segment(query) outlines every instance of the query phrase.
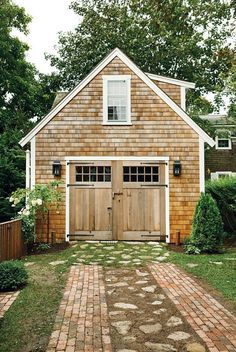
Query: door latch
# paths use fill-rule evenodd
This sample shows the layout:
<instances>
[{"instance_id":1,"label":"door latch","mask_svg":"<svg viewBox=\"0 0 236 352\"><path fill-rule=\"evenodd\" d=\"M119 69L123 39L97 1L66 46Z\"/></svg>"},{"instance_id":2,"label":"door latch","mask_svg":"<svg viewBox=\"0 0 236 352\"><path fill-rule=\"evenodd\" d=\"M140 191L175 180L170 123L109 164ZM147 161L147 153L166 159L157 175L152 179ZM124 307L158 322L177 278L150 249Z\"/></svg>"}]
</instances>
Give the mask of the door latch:
<instances>
[{"instance_id":1,"label":"door latch","mask_svg":"<svg viewBox=\"0 0 236 352\"><path fill-rule=\"evenodd\" d=\"M123 193L121 192L113 192L113 197L112 197L114 200L115 196L123 195Z\"/></svg>"}]
</instances>

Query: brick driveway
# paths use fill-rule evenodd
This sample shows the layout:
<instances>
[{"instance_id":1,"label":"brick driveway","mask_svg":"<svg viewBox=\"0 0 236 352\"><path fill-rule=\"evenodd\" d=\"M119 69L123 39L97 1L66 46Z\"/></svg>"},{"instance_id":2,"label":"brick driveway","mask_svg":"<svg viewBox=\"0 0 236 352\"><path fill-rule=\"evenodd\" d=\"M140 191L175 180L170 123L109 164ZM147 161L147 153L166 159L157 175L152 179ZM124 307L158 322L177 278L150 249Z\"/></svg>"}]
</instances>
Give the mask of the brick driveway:
<instances>
[{"instance_id":1,"label":"brick driveway","mask_svg":"<svg viewBox=\"0 0 236 352\"><path fill-rule=\"evenodd\" d=\"M17 297L19 293L19 291L15 292L0 293L0 318L3 318L6 312L11 306Z\"/></svg>"},{"instance_id":2,"label":"brick driveway","mask_svg":"<svg viewBox=\"0 0 236 352\"><path fill-rule=\"evenodd\" d=\"M49 342L47 352L112 352L112 344L109 325L108 310L106 301L104 280L102 267L95 265L79 265L72 266L67 284L55 322L54 329ZM209 294L196 282L185 273L172 264L153 264L148 266L153 276L166 295L170 298L185 319L205 343L210 352L236 352L236 318ZM134 304L136 299L131 296ZM141 346L140 346L142 351L146 349Z\"/></svg>"}]
</instances>

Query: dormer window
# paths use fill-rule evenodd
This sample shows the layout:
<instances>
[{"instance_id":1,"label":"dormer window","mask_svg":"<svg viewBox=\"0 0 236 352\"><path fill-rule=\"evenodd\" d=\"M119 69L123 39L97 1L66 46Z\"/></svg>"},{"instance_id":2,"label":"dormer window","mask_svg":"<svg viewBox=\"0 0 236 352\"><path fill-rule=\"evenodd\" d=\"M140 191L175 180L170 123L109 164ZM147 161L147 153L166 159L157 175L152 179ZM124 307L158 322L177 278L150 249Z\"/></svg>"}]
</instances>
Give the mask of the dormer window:
<instances>
[{"instance_id":1,"label":"dormer window","mask_svg":"<svg viewBox=\"0 0 236 352\"><path fill-rule=\"evenodd\" d=\"M104 76L103 79L103 124L109 124L114 125L131 124L130 94L131 94L130 90L130 86L131 76L120 75L118 76L110 75L112 76Z\"/></svg>"}]
</instances>

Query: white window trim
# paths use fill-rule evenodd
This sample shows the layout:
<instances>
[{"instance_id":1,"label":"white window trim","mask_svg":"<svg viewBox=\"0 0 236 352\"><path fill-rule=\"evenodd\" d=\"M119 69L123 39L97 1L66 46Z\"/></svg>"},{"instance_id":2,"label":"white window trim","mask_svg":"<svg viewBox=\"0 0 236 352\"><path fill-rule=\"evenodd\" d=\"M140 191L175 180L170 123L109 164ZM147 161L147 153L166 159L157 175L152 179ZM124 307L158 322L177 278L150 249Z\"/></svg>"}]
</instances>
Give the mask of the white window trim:
<instances>
[{"instance_id":1,"label":"white window trim","mask_svg":"<svg viewBox=\"0 0 236 352\"><path fill-rule=\"evenodd\" d=\"M205 192L205 155L204 144L204 140L199 137L199 170L200 188L200 192Z\"/></svg>"},{"instance_id":2,"label":"white window trim","mask_svg":"<svg viewBox=\"0 0 236 352\"><path fill-rule=\"evenodd\" d=\"M181 107L185 112L186 110L186 88L182 86L180 87L181 99Z\"/></svg>"},{"instance_id":3,"label":"white window trim","mask_svg":"<svg viewBox=\"0 0 236 352\"><path fill-rule=\"evenodd\" d=\"M30 150L27 149L26 152L26 188L29 189L30 189L30 185L31 181L30 183L31 179L30 181L31 178L30 175L31 177L30 172L31 174L30 168L31 170L30 159L31 159Z\"/></svg>"},{"instance_id":4,"label":"white window trim","mask_svg":"<svg viewBox=\"0 0 236 352\"><path fill-rule=\"evenodd\" d=\"M219 171L211 173L211 180L217 180L219 179L219 175L227 175L232 176L236 175L236 173L234 173L231 171Z\"/></svg>"},{"instance_id":5,"label":"white window trim","mask_svg":"<svg viewBox=\"0 0 236 352\"><path fill-rule=\"evenodd\" d=\"M131 120L131 75L105 75L107 76L103 76L103 125L132 125ZM109 121L108 118L108 101L107 97L108 91L107 87L110 80L115 81L113 80L118 81L125 80L127 83L127 95L128 93L127 100L127 119L128 120L119 122L120 121Z\"/></svg>"},{"instance_id":6,"label":"white window trim","mask_svg":"<svg viewBox=\"0 0 236 352\"><path fill-rule=\"evenodd\" d=\"M232 142L230 137L228 138L221 138L217 136L216 135L215 142L216 142L215 147L217 150L231 150L232 148ZM219 147L218 143L220 139L221 141L222 139L224 140L228 140L229 142L229 146L227 147Z\"/></svg>"},{"instance_id":7,"label":"white window trim","mask_svg":"<svg viewBox=\"0 0 236 352\"><path fill-rule=\"evenodd\" d=\"M35 141L35 137L34 136L31 140L31 169L30 168L31 172L31 177L30 188L33 189L35 185L35 148L36 150L35 145L36 145Z\"/></svg>"}]
</instances>

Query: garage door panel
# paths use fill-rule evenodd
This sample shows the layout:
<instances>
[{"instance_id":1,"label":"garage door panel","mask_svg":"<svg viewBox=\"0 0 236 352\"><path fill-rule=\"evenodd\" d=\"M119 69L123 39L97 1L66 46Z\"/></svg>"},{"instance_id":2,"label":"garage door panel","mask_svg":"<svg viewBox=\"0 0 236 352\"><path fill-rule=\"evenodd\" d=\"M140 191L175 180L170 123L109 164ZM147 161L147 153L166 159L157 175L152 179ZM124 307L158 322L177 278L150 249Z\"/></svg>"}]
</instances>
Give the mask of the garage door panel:
<instances>
[{"instance_id":1,"label":"garage door panel","mask_svg":"<svg viewBox=\"0 0 236 352\"><path fill-rule=\"evenodd\" d=\"M124 189L123 193L124 195L124 231L160 231L160 189L140 189L136 188L134 189Z\"/></svg>"},{"instance_id":2,"label":"garage door panel","mask_svg":"<svg viewBox=\"0 0 236 352\"><path fill-rule=\"evenodd\" d=\"M112 202L111 191L112 190L104 189L96 189L94 190L95 198L94 202L95 224L95 231L101 231L105 229L107 230L111 230L111 213L110 211Z\"/></svg>"},{"instance_id":3,"label":"garage door panel","mask_svg":"<svg viewBox=\"0 0 236 352\"><path fill-rule=\"evenodd\" d=\"M145 197L145 199L143 204L145 204L144 215L145 213L145 229L152 229L152 231L159 231L160 229L160 190L158 189L145 189L143 190Z\"/></svg>"},{"instance_id":4,"label":"garage door panel","mask_svg":"<svg viewBox=\"0 0 236 352\"><path fill-rule=\"evenodd\" d=\"M125 240L160 240L161 229L165 223L165 207L164 166L154 162L124 161L97 161L71 165L70 187L70 234L76 234L78 239Z\"/></svg>"}]
</instances>

